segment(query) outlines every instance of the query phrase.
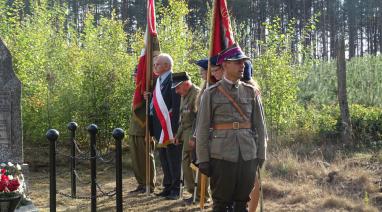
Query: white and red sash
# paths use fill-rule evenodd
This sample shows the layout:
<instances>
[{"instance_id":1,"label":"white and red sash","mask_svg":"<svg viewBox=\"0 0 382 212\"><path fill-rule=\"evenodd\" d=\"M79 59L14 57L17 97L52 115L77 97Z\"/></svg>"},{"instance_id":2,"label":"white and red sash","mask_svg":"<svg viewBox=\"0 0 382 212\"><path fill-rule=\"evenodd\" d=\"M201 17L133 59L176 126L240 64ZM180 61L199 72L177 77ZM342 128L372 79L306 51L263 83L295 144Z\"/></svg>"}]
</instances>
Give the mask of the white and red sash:
<instances>
[{"instance_id":1,"label":"white and red sash","mask_svg":"<svg viewBox=\"0 0 382 212\"><path fill-rule=\"evenodd\" d=\"M153 106L156 112L158 118L160 122L162 129L159 141L159 144L165 144L169 143L170 140L174 139L172 131L171 121L170 117L171 115L165 103L161 92L160 85L160 80L158 76L154 91L153 98Z\"/></svg>"}]
</instances>

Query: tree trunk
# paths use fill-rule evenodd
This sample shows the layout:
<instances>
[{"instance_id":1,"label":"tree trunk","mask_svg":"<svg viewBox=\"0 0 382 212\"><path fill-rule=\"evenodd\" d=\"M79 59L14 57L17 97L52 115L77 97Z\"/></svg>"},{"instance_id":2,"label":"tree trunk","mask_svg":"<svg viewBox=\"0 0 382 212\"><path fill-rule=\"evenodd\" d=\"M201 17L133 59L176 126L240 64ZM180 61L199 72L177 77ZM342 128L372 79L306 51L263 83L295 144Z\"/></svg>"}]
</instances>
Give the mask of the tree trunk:
<instances>
[{"instance_id":1,"label":"tree trunk","mask_svg":"<svg viewBox=\"0 0 382 212\"><path fill-rule=\"evenodd\" d=\"M128 8L129 0L122 0L121 3L121 18L124 23L127 23L128 15ZM127 32L128 32L128 29L127 24L124 24L124 31Z\"/></svg>"},{"instance_id":2,"label":"tree trunk","mask_svg":"<svg viewBox=\"0 0 382 212\"><path fill-rule=\"evenodd\" d=\"M322 12L320 20L321 26L322 44L322 58L325 60L329 59L328 58L327 41L326 28L327 12L327 8L326 10L324 9L328 7L326 7L325 0L322 0L321 5L320 4Z\"/></svg>"},{"instance_id":3,"label":"tree trunk","mask_svg":"<svg viewBox=\"0 0 382 212\"><path fill-rule=\"evenodd\" d=\"M260 40L264 43L266 42L265 29L265 27L262 23L266 22L267 17L266 12L267 14L267 5L266 1L260 1L259 5L260 9L260 24L258 26L258 35L260 36ZM261 55L265 50L262 48L261 47L259 51Z\"/></svg>"},{"instance_id":4,"label":"tree trunk","mask_svg":"<svg viewBox=\"0 0 382 212\"><path fill-rule=\"evenodd\" d=\"M329 26L329 31L330 35L329 39L330 45L330 58L335 58L336 52L336 48L335 44L337 32L337 18L338 14L336 13L337 9L337 5L336 1L334 1L330 0L329 2L328 0L328 5L327 10L328 8Z\"/></svg>"},{"instance_id":5,"label":"tree trunk","mask_svg":"<svg viewBox=\"0 0 382 212\"><path fill-rule=\"evenodd\" d=\"M382 55L382 23L381 21L377 21L377 22L379 26L379 44L380 52ZM378 19L376 20L381 20L382 18L382 7L380 4L378 9L379 13L377 17Z\"/></svg>"},{"instance_id":6,"label":"tree trunk","mask_svg":"<svg viewBox=\"0 0 382 212\"><path fill-rule=\"evenodd\" d=\"M348 2L346 5L346 13L348 22L349 36L349 59L350 59L355 56L355 48L356 28L356 19L355 15L357 10L356 9L356 1L353 0L351 1L348 0Z\"/></svg>"},{"instance_id":7,"label":"tree trunk","mask_svg":"<svg viewBox=\"0 0 382 212\"><path fill-rule=\"evenodd\" d=\"M345 49L345 44L344 39L342 36L337 42L337 71L338 93L338 98L341 115L341 139L342 143L346 145L350 145L353 143L352 138L352 127L351 123L349 110L347 98L346 81L346 72Z\"/></svg>"}]
</instances>

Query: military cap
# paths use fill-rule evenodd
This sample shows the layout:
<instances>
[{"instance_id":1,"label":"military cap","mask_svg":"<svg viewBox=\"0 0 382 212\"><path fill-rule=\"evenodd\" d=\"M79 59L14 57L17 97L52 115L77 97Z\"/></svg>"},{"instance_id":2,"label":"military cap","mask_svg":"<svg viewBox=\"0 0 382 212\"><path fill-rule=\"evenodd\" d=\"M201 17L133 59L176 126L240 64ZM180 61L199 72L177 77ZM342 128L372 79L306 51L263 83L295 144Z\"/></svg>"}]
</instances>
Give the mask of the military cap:
<instances>
[{"instance_id":1,"label":"military cap","mask_svg":"<svg viewBox=\"0 0 382 212\"><path fill-rule=\"evenodd\" d=\"M206 58L199 60L196 62L197 65L206 70L208 69L208 59ZM217 56L214 56L210 58L211 65L216 66L217 66Z\"/></svg>"},{"instance_id":2,"label":"military cap","mask_svg":"<svg viewBox=\"0 0 382 212\"><path fill-rule=\"evenodd\" d=\"M253 74L252 62L251 64L250 60L246 60L244 64L245 64L245 66L242 80L244 81L248 81L252 78Z\"/></svg>"},{"instance_id":3,"label":"military cap","mask_svg":"<svg viewBox=\"0 0 382 212\"><path fill-rule=\"evenodd\" d=\"M181 72L177 73L173 73L172 76L172 88L175 88L183 82L189 80L190 80L190 78L188 74L186 73L188 72Z\"/></svg>"},{"instance_id":4,"label":"military cap","mask_svg":"<svg viewBox=\"0 0 382 212\"><path fill-rule=\"evenodd\" d=\"M208 60L209 59L206 58L196 61L196 64L202 68L206 70L208 69Z\"/></svg>"},{"instance_id":5,"label":"military cap","mask_svg":"<svg viewBox=\"0 0 382 212\"><path fill-rule=\"evenodd\" d=\"M219 53L217 61L217 65L221 65L224 61L233 61L245 59L247 60L250 59L249 57L245 55L245 54L237 44L235 42L235 44Z\"/></svg>"},{"instance_id":6,"label":"military cap","mask_svg":"<svg viewBox=\"0 0 382 212\"><path fill-rule=\"evenodd\" d=\"M218 56L217 55L210 58L211 64L211 65L216 66L218 66L217 62L218 60Z\"/></svg>"}]
</instances>

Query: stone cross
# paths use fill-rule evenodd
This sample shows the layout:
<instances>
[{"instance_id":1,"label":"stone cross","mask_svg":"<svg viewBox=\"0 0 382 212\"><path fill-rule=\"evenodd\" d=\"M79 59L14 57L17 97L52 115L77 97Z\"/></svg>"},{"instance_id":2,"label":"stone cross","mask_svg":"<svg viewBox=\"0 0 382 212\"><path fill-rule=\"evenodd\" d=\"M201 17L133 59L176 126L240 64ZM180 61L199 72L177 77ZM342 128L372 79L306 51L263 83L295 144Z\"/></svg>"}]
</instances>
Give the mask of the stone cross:
<instances>
[{"instance_id":1,"label":"stone cross","mask_svg":"<svg viewBox=\"0 0 382 212\"><path fill-rule=\"evenodd\" d=\"M21 83L15 74L12 67L12 56L0 37L0 162L4 162L23 163L23 147L22 132L21 109L20 101L21 95Z\"/></svg>"}]
</instances>

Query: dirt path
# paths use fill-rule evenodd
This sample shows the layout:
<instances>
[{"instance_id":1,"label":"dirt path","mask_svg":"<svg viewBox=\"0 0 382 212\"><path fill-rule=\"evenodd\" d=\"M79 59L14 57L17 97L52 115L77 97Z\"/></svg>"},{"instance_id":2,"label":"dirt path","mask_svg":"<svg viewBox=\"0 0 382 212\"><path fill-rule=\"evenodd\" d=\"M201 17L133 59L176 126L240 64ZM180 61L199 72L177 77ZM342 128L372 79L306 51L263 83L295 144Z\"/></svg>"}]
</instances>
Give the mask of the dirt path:
<instances>
[{"instance_id":1,"label":"dirt path","mask_svg":"<svg viewBox=\"0 0 382 212\"><path fill-rule=\"evenodd\" d=\"M376 156L369 154L355 154L348 157L341 156L329 163L323 161L322 157L299 158L291 150L281 151L276 155L270 155L263 176L264 199L265 211L382 211L382 152ZM127 192L137 187L132 171L126 168L123 172L123 206L125 211L199 211L198 205L185 205L182 200L169 200L153 195L148 196L144 194L132 195ZM36 166L35 162L31 167L29 186L29 192L31 198L40 211L49 211L49 180L46 166ZM90 199L73 199L57 194L57 211L90 211ZM97 180L104 191L114 190L115 181L113 164L97 166ZM70 178L67 163L63 162L57 169L58 176L57 181L57 191L70 194ZM77 196L90 196L89 171L87 164L83 164L79 169L79 175L82 182L78 182ZM102 197L97 200L97 211L115 211L115 196L111 197ZM156 193L160 192L161 173L157 169L157 186ZM124 161L124 167L128 167L128 161ZM184 192L185 198L191 195ZM207 211L211 211L211 207L207 207Z\"/></svg>"},{"instance_id":2,"label":"dirt path","mask_svg":"<svg viewBox=\"0 0 382 212\"><path fill-rule=\"evenodd\" d=\"M137 187L135 179L130 171L124 171L123 176L123 205L124 211L199 211L198 205L187 205L181 200L167 200L162 197L158 197L153 194L149 195L143 194L129 194L129 191L133 190ZM40 211L49 211L49 181L48 174L45 170L40 172L30 172L29 189L30 197L33 201L33 202ZM57 193L57 211L90 211L90 199L72 199ZM98 171L97 179L103 191L107 192L113 190L115 186L114 174L114 170L107 169ZM63 173L63 172L68 173L69 170L65 168L61 168L57 173L59 174L57 178L57 191L66 194L70 194L70 176ZM110 197L102 197L97 200L97 211L115 211L115 196ZM84 197L90 196L90 184L78 182L77 187L77 196ZM81 176L81 181L89 181L89 174L85 174ZM190 197L190 193L184 192L184 198ZM161 189L157 188L154 192L159 193ZM161 176L159 176L157 181L161 182ZM100 191L98 194L102 194Z\"/></svg>"}]
</instances>

